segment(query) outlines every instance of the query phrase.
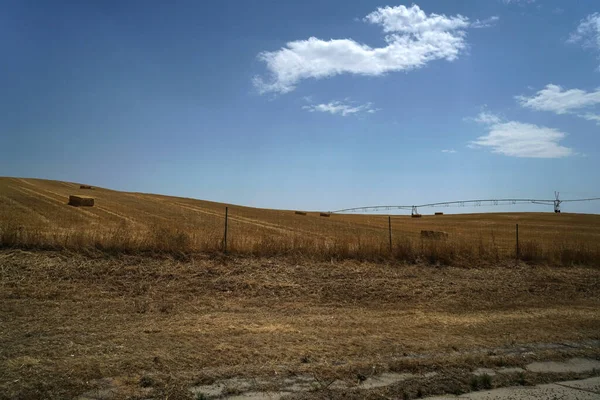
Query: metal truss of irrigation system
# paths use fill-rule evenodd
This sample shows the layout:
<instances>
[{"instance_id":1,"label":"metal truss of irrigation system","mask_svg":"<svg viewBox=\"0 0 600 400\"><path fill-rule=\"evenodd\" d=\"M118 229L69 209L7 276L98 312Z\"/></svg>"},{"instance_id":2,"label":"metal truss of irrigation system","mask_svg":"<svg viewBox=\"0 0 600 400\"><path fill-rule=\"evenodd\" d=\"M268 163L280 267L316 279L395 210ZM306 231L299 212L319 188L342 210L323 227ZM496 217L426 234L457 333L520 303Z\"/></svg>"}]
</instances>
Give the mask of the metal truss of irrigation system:
<instances>
[{"instance_id":1,"label":"metal truss of irrigation system","mask_svg":"<svg viewBox=\"0 0 600 400\"><path fill-rule=\"evenodd\" d=\"M555 213L561 213L561 203L572 202L595 201L600 199L600 197L596 198L561 200L559 197L559 192L555 192L555 199L551 200L545 199L496 199L474 200L470 200L443 202L425 204L408 206L389 206L385 205L361 207L343 209L329 212L332 213L373 212L392 210L410 210L412 215L418 215L418 208L433 207L451 207L456 206L460 207L471 206L493 206L504 205L527 204L532 204L553 205Z\"/></svg>"}]
</instances>

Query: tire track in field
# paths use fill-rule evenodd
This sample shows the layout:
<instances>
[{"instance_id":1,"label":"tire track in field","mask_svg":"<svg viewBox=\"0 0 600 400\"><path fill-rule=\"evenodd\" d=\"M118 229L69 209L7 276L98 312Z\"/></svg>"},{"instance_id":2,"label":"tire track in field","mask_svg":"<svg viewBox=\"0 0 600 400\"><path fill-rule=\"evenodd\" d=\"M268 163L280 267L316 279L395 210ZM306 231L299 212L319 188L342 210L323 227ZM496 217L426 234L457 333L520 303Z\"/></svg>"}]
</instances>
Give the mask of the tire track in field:
<instances>
[{"instance_id":1,"label":"tire track in field","mask_svg":"<svg viewBox=\"0 0 600 400\"><path fill-rule=\"evenodd\" d=\"M60 200L53 197L45 194L41 192L26 188L22 187L17 187L13 189L15 189L26 195L33 195L37 199L45 203L69 212L78 212L84 215L92 218L99 219L99 216L86 210L84 210L79 207L73 207L65 208L66 203L62 202L65 200Z\"/></svg>"},{"instance_id":2,"label":"tire track in field","mask_svg":"<svg viewBox=\"0 0 600 400\"><path fill-rule=\"evenodd\" d=\"M97 201L93 208L118 218L129 222L135 225L140 226L147 226L147 224L135 218L121 212L113 211L109 208L116 208L119 206L121 207L134 208L136 212L147 214L150 214L144 211L134 207L129 207L118 201L110 198L102 198L94 197L103 205L99 205ZM163 217L158 217L165 220L167 219ZM151 214L150 215L155 216Z\"/></svg>"},{"instance_id":3,"label":"tire track in field","mask_svg":"<svg viewBox=\"0 0 600 400\"><path fill-rule=\"evenodd\" d=\"M319 237L325 239L329 239L324 235L313 232L300 229L294 229L271 223L245 217L237 216L228 216L228 219L234 221L251 225L259 226L263 228L285 233L298 233L314 237ZM224 214L199 208L176 202L170 202L170 203L189 210L214 216L221 218L224 218Z\"/></svg>"},{"instance_id":4,"label":"tire track in field","mask_svg":"<svg viewBox=\"0 0 600 400\"><path fill-rule=\"evenodd\" d=\"M105 207L95 204L94 209L108 214L116 217L123 220L128 221L135 224L139 224L138 222L131 218L121 214L111 211ZM38 190L42 190L46 192L54 195L61 198L65 197L65 195L61 193L48 189L39 187L34 185ZM101 215L98 215L92 211L88 210L79 210L90 214L97 218L102 219ZM64 182L60 183L72 189L77 189L76 185ZM51 198L53 197L48 196L44 197ZM40 195L45 196L41 192Z\"/></svg>"},{"instance_id":5,"label":"tire track in field","mask_svg":"<svg viewBox=\"0 0 600 400\"><path fill-rule=\"evenodd\" d=\"M48 223L50 223L50 220L45 216L39 212L30 207L27 206L21 203L16 200L9 197L8 196L0 195L0 197L5 199L8 200L8 203L18 208L20 208L26 211L31 214L33 214L40 218L43 222Z\"/></svg>"},{"instance_id":6,"label":"tire track in field","mask_svg":"<svg viewBox=\"0 0 600 400\"><path fill-rule=\"evenodd\" d=\"M137 225L141 224L139 222L132 218L116 212L111 211L105 207L96 205L93 207L100 211L104 212L110 215L114 216L118 218L132 223Z\"/></svg>"},{"instance_id":7,"label":"tire track in field","mask_svg":"<svg viewBox=\"0 0 600 400\"><path fill-rule=\"evenodd\" d=\"M133 198L138 201L151 202L161 206L162 207L169 206L173 206L168 201L152 197L152 195L131 193L120 193L123 195ZM137 211L156 218L167 221L172 221L173 219L162 215L143 210L137 209Z\"/></svg>"},{"instance_id":8,"label":"tire track in field","mask_svg":"<svg viewBox=\"0 0 600 400\"><path fill-rule=\"evenodd\" d=\"M31 199L40 201L46 204L48 204L54 207L59 208L66 203L63 202L50 196L44 195L33 190L28 188L18 186L14 187L10 186L10 188L19 193L26 196Z\"/></svg>"},{"instance_id":9,"label":"tire track in field","mask_svg":"<svg viewBox=\"0 0 600 400\"><path fill-rule=\"evenodd\" d=\"M20 178L15 178L14 180L18 182L21 182L31 186L37 187L36 186L34 183L30 182L26 179Z\"/></svg>"},{"instance_id":10,"label":"tire track in field","mask_svg":"<svg viewBox=\"0 0 600 400\"><path fill-rule=\"evenodd\" d=\"M122 193L137 200L150 201L164 207L181 208L189 210L194 212L212 216L220 219L224 219L224 214L204 208L179 202L166 198L155 198L151 195L131 193ZM227 217L232 221L264 228L273 231L286 234L292 233L305 235L311 237L317 237L323 239L330 239L334 236L329 236L307 230L290 228L283 226L246 217L236 216L231 216ZM158 214L147 213L163 219L169 220L168 218L160 217Z\"/></svg>"},{"instance_id":11,"label":"tire track in field","mask_svg":"<svg viewBox=\"0 0 600 400\"><path fill-rule=\"evenodd\" d=\"M292 229L284 228L283 227L268 223L264 223L254 220L249 219L244 217L234 216L228 216L228 219L238 222L254 225L260 226L265 228L287 233L294 232ZM193 211L217 217L221 219L224 218L224 214L192 206L176 202L169 202L179 207Z\"/></svg>"},{"instance_id":12,"label":"tire track in field","mask_svg":"<svg viewBox=\"0 0 600 400\"><path fill-rule=\"evenodd\" d=\"M329 236L307 230L290 228L280 225L246 217L229 215L228 217L230 220L246 224L257 226L282 233L295 233L323 239L331 239L335 236ZM127 194L140 199L149 200L164 206L173 206L190 210L195 212L213 216L223 220L224 214L204 208L175 201L168 198L163 199L141 194Z\"/></svg>"},{"instance_id":13,"label":"tire track in field","mask_svg":"<svg viewBox=\"0 0 600 400\"><path fill-rule=\"evenodd\" d=\"M68 187L70 189L78 189L78 187L79 185L77 184L65 182L60 182L61 185L64 186Z\"/></svg>"}]
</instances>

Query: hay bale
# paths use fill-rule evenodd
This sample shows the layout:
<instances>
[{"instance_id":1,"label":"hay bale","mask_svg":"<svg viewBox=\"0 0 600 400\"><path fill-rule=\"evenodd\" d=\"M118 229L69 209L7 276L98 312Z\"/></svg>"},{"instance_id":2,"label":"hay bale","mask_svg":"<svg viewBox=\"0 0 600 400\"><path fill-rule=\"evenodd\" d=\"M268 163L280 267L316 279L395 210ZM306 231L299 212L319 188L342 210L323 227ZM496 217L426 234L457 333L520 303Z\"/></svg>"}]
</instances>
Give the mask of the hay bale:
<instances>
[{"instance_id":1,"label":"hay bale","mask_svg":"<svg viewBox=\"0 0 600 400\"><path fill-rule=\"evenodd\" d=\"M328 213L320 213L320 216L323 217L330 217L330 214Z\"/></svg>"},{"instance_id":2,"label":"hay bale","mask_svg":"<svg viewBox=\"0 0 600 400\"><path fill-rule=\"evenodd\" d=\"M69 198L69 205L78 207L81 206L87 206L91 207L94 206L94 198L92 197L76 195L70 195Z\"/></svg>"},{"instance_id":3,"label":"hay bale","mask_svg":"<svg viewBox=\"0 0 600 400\"><path fill-rule=\"evenodd\" d=\"M295 214L298 215L306 216L307 214L306 212L300 211L295 211Z\"/></svg>"},{"instance_id":4,"label":"hay bale","mask_svg":"<svg viewBox=\"0 0 600 400\"><path fill-rule=\"evenodd\" d=\"M80 185L80 189L93 189L93 187L89 185Z\"/></svg>"},{"instance_id":5,"label":"hay bale","mask_svg":"<svg viewBox=\"0 0 600 400\"><path fill-rule=\"evenodd\" d=\"M446 232L440 231L436 231L422 230L421 233L421 238L428 239L440 240L444 240L448 238L448 233Z\"/></svg>"},{"instance_id":6,"label":"hay bale","mask_svg":"<svg viewBox=\"0 0 600 400\"><path fill-rule=\"evenodd\" d=\"M444 215L444 213L442 212L435 212L436 217L437 216L440 215Z\"/></svg>"}]
</instances>

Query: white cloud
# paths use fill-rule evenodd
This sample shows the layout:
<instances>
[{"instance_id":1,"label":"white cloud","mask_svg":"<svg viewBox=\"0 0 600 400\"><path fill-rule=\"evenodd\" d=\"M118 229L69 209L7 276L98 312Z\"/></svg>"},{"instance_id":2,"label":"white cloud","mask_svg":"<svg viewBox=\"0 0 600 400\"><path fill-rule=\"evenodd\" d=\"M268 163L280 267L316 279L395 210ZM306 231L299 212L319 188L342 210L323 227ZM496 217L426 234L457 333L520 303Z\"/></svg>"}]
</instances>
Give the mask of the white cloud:
<instances>
[{"instance_id":1,"label":"white cloud","mask_svg":"<svg viewBox=\"0 0 600 400\"><path fill-rule=\"evenodd\" d=\"M565 90L560 86L552 84L548 84L545 88L537 92L536 96L532 97L520 96L515 96L521 106L534 109L540 111L551 111L560 114L568 113L574 110L589 107L600 104L600 88L592 92L588 92L578 89Z\"/></svg>"},{"instance_id":2,"label":"white cloud","mask_svg":"<svg viewBox=\"0 0 600 400\"><path fill-rule=\"evenodd\" d=\"M600 125L600 114L586 113L584 114L578 114L578 116L585 119L590 121L594 121L598 124Z\"/></svg>"},{"instance_id":3,"label":"white cloud","mask_svg":"<svg viewBox=\"0 0 600 400\"><path fill-rule=\"evenodd\" d=\"M453 154L457 152L456 150L452 149L444 149L443 148L442 153L449 153Z\"/></svg>"},{"instance_id":4,"label":"white cloud","mask_svg":"<svg viewBox=\"0 0 600 400\"><path fill-rule=\"evenodd\" d=\"M432 14L428 15L416 5L409 7L403 6L379 8L365 17L364 22L380 25L386 34L384 38L386 45L382 47L373 47L358 42L351 38L323 40L313 37L307 39L288 42L285 47L275 51L266 51L259 54L258 58L265 63L268 71L268 78L258 76L254 78L254 84L261 93L271 92L286 93L292 91L301 80L310 78L320 79L342 74L352 74L370 76L379 76L396 71L406 71L422 67L434 60L454 61L467 46L465 39L466 34L465 29L470 27L469 19L461 15L451 16Z\"/></svg>"},{"instance_id":5,"label":"white cloud","mask_svg":"<svg viewBox=\"0 0 600 400\"><path fill-rule=\"evenodd\" d=\"M588 48L598 52L600 52L600 13L597 12L589 15L581 21L576 31L571 34L567 42L574 43L580 43L584 48Z\"/></svg>"},{"instance_id":6,"label":"white cloud","mask_svg":"<svg viewBox=\"0 0 600 400\"><path fill-rule=\"evenodd\" d=\"M477 117L471 119L473 120L480 123L485 124L496 124L500 122L501 120L498 116L490 112L486 111L482 111Z\"/></svg>"},{"instance_id":7,"label":"white cloud","mask_svg":"<svg viewBox=\"0 0 600 400\"><path fill-rule=\"evenodd\" d=\"M473 28L486 28L494 26L499 20L499 16L493 16L491 17L480 21L479 19L478 19L471 24L472 29Z\"/></svg>"},{"instance_id":8,"label":"white cloud","mask_svg":"<svg viewBox=\"0 0 600 400\"><path fill-rule=\"evenodd\" d=\"M536 0L503 0L501 1L505 4L522 4L527 3L525 4L535 3Z\"/></svg>"},{"instance_id":9,"label":"white cloud","mask_svg":"<svg viewBox=\"0 0 600 400\"><path fill-rule=\"evenodd\" d=\"M416 5L408 7L402 5L395 7L388 7L379 8L365 17L364 20L373 24L377 24L383 27L384 32L389 33L395 32L417 34L434 31L439 32L451 31L465 29L469 26L469 19L459 14L453 17L449 17L432 13L429 16Z\"/></svg>"},{"instance_id":10,"label":"white cloud","mask_svg":"<svg viewBox=\"0 0 600 400\"><path fill-rule=\"evenodd\" d=\"M307 105L303 106L302 108L311 112L328 112L334 115L338 114L345 117L353 114L364 113L375 113L376 109L372 108L372 103L368 103L361 105L354 105L347 103L339 101L333 101L328 103Z\"/></svg>"},{"instance_id":11,"label":"white cloud","mask_svg":"<svg viewBox=\"0 0 600 400\"><path fill-rule=\"evenodd\" d=\"M597 116L589 112L578 114L582 110L588 110L596 106L600 105L600 87L595 91L587 92L580 89L571 89L567 90L557 85L549 84L543 89L539 91L533 97L521 96L516 96L517 100L522 107L529 108L539 111L549 111L558 114L576 114L581 117L589 120L599 122Z\"/></svg>"},{"instance_id":12,"label":"white cloud","mask_svg":"<svg viewBox=\"0 0 600 400\"><path fill-rule=\"evenodd\" d=\"M469 143L469 147L476 148L480 147L492 149L491 152L514 157L533 158L559 158L573 155L574 153L572 149L559 145L559 142L567 135L555 129L541 126L513 121L503 121L499 117L487 112L483 112L475 120L485 125L488 131L487 135L481 136Z\"/></svg>"}]
</instances>

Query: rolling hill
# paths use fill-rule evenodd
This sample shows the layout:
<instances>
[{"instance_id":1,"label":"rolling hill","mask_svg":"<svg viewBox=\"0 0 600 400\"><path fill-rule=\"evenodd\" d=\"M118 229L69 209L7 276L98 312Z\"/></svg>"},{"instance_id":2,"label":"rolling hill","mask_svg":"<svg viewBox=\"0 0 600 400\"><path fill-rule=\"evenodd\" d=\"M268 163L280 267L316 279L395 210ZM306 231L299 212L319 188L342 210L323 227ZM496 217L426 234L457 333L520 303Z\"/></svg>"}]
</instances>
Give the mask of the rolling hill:
<instances>
[{"instance_id":1,"label":"rolling hill","mask_svg":"<svg viewBox=\"0 0 600 400\"><path fill-rule=\"evenodd\" d=\"M78 183L46 180L3 177L0 181L0 220L5 232L12 232L13 241L25 243L68 244L72 247L92 243L119 242L117 247L151 247L161 243L167 248L175 246L188 250L213 250L221 248L224 228L225 206L229 207L228 234L228 245L230 249L258 254L288 251L338 253L343 254L360 253L381 254L389 251L388 217L383 215L332 215L326 218L315 212L299 215L290 210L259 209L180 197L118 191L97 187L82 189ZM393 216L391 222L393 249L408 245L422 247L421 230L446 231L453 246L460 244L460 251L470 247L474 251L510 255L515 251L515 224L519 223L519 231L523 252L528 250L528 244L535 243L537 253L541 253L558 245L597 248L600 241L600 215L539 213L492 213L433 216L428 214L421 218L411 218L407 216ZM85 195L95 198L94 207L74 207L68 205L69 195Z\"/></svg>"}]
</instances>

